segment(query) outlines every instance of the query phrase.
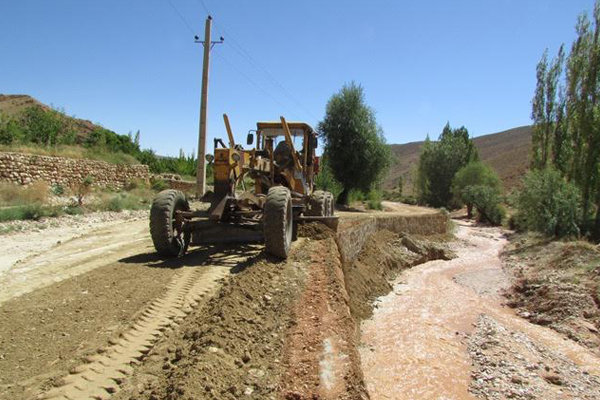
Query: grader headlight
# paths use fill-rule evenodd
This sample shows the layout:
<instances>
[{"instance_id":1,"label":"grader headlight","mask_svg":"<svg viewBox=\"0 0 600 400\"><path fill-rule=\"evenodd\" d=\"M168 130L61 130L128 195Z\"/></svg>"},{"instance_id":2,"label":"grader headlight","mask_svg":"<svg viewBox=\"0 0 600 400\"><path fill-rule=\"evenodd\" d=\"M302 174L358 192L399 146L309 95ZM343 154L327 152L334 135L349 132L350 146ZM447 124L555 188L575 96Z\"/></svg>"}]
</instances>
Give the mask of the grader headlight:
<instances>
[{"instance_id":1,"label":"grader headlight","mask_svg":"<svg viewBox=\"0 0 600 400\"><path fill-rule=\"evenodd\" d=\"M239 163L241 159L241 157L239 153L233 153L231 157L232 157L233 161L236 161L234 162Z\"/></svg>"}]
</instances>

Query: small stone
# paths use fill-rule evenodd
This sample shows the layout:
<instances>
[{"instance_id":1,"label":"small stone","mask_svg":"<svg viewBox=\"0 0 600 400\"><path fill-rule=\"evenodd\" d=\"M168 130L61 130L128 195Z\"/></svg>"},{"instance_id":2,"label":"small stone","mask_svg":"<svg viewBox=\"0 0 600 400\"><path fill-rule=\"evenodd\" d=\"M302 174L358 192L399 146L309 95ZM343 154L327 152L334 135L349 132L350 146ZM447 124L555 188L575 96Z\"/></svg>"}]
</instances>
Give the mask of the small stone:
<instances>
[{"instance_id":1,"label":"small stone","mask_svg":"<svg viewBox=\"0 0 600 400\"><path fill-rule=\"evenodd\" d=\"M563 382L560 376L552 374L553 375L545 375L544 378L547 381L555 385L562 386L563 384Z\"/></svg>"},{"instance_id":2,"label":"small stone","mask_svg":"<svg viewBox=\"0 0 600 400\"><path fill-rule=\"evenodd\" d=\"M245 363L248 363L251 359L251 357L248 351L246 351L242 357L242 361Z\"/></svg>"}]
</instances>

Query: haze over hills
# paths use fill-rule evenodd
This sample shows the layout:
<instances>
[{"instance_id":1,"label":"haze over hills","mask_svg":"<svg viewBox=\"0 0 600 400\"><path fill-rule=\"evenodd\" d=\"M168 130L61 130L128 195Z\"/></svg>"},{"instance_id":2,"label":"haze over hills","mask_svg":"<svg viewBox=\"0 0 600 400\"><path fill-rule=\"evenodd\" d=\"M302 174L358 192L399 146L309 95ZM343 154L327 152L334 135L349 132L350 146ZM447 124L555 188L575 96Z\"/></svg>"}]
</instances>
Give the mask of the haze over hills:
<instances>
[{"instance_id":1,"label":"haze over hills","mask_svg":"<svg viewBox=\"0 0 600 400\"><path fill-rule=\"evenodd\" d=\"M527 170L529 163L529 156L531 145L532 126L522 126L497 133L477 137L473 139L479 153L480 159L495 169L502 181L506 192L518 185L520 178ZM396 187L399 177L403 178L403 194L413 194L413 182L423 141L402 144L394 144L390 145L394 160L383 185L384 189L390 190Z\"/></svg>"}]
</instances>

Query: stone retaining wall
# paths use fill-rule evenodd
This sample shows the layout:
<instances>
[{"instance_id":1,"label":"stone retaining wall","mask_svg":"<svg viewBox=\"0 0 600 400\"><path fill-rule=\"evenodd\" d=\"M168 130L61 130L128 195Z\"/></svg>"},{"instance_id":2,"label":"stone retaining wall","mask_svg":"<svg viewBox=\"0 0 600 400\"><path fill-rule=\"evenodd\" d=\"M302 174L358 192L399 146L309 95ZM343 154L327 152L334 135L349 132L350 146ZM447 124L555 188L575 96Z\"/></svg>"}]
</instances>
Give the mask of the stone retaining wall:
<instances>
[{"instance_id":1,"label":"stone retaining wall","mask_svg":"<svg viewBox=\"0 0 600 400\"><path fill-rule=\"evenodd\" d=\"M196 186L197 188L196 182L186 181L180 180L164 179L164 181L168 184L169 188L179 190L185 193L192 194L196 192Z\"/></svg>"},{"instance_id":2,"label":"stone retaining wall","mask_svg":"<svg viewBox=\"0 0 600 400\"><path fill-rule=\"evenodd\" d=\"M0 152L0 181L11 182L16 184L27 185L36 181L44 181L51 185L60 185L66 187L71 187L79 184L88 176L93 177L93 185L98 187L121 188L128 183L135 180L149 180L149 167L145 165L123 165L111 164L106 162L86 159L78 159L30 154L6 152Z\"/></svg>"},{"instance_id":3,"label":"stone retaining wall","mask_svg":"<svg viewBox=\"0 0 600 400\"><path fill-rule=\"evenodd\" d=\"M385 213L359 214L355 217L340 218L340 221L337 232L337 241L342 260L345 265L354 262L364 245L369 236L381 230L388 230L397 233L402 233L423 235L442 234L447 232L449 221L449 215L433 210L429 212L405 215L401 213Z\"/></svg>"}]
</instances>

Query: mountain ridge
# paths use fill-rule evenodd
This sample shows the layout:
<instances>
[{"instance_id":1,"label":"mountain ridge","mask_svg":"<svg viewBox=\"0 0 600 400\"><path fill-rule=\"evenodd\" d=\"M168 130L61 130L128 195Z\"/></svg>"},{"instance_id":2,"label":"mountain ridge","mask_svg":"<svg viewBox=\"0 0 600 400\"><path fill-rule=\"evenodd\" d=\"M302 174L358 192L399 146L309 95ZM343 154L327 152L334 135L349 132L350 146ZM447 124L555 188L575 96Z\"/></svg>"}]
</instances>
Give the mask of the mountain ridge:
<instances>
[{"instance_id":1,"label":"mountain ridge","mask_svg":"<svg viewBox=\"0 0 600 400\"><path fill-rule=\"evenodd\" d=\"M489 165L497 172L507 192L519 185L520 179L528 169L531 140L532 126L525 125L498 132L475 137L473 141L478 150L480 160ZM424 141L418 141L402 144L389 144L393 158L392 164L383 182L383 189L392 190L397 186L399 178L402 177L403 183L403 195L414 195L413 184L421 149Z\"/></svg>"}]
</instances>

